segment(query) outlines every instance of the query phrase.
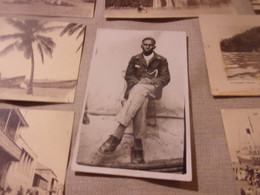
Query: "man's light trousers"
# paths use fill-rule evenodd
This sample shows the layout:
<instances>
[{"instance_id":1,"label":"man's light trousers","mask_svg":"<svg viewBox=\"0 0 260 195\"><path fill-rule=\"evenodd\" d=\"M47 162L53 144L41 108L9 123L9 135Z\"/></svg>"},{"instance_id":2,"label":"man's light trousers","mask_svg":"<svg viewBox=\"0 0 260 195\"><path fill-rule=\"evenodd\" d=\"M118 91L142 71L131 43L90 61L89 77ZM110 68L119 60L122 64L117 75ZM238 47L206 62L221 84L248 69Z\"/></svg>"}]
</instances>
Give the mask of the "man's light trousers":
<instances>
[{"instance_id":1,"label":"man's light trousers","mask_svg":"<svg viewBox=\"0 0 260 195\"><path fill-rule=\"evenodd\" d=\"M133 127L134 137L137 139L141 139L145 132L146 126L146 121L147 109L149 98L150 97L154 98L155 96L155 89L154 85L146 84L136 84L131 90L129 94L129 96L127 100L124 104L122 108L116 117L116 119L118 122L126 127L129 125L132 120L133 120Z\"/></svg>"}]
</instances>

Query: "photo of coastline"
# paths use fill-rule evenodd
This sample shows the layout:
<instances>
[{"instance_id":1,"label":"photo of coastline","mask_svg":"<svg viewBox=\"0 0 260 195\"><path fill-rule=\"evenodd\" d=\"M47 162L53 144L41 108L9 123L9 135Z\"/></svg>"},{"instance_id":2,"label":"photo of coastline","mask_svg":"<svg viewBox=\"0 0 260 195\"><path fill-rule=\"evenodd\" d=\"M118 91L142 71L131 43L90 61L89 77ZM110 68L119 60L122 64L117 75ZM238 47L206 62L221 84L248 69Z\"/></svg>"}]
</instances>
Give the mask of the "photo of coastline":
<instances>
[{"instance_id":1,"label":"photo of coastline","mask_svg":"<svg viewBox=\"0 0 260 195\"><path fill-rule=\"evenodd\" d=\"M259 67L260 59L260 17L255 15L219 15L202 15L199 17L206 62L211 90L212 96L256 96L260 95L260 65Z\"/></svg>"},{"instance_id":2,"label":"photo of coastline","mask_svg":"<svg viewBox=\"0 0 260 195\"><path fill-rule=\"evenodd\" d=\"M82 24L50 21L29 19L4 18L0 18L0 75L0 99L13 100L33 101L54 102L60 102L69 103L74 102L74 98L77 85L79 66L80 64L86 26Z\"/></svg>"},{"instance_id":3,"label":"photo of coastline","mask_svg":"<svg viewBox=\"0 0 260 195\"><path fill-rule=\"evenodd\" d=\"M220 41L220 46L222 54L228 80L237 80L246 79L244 80L260 79L260 44L259 40L260 34L260 26L256 27L247 27L246 30L244 26L240 28L236 26L235 27L231 26L230 29L229 38L225 38ZM231 36L230 35L231 33L237 33ZM222 29L224 28L219 28Z\"/></svg>"}]
</instances>

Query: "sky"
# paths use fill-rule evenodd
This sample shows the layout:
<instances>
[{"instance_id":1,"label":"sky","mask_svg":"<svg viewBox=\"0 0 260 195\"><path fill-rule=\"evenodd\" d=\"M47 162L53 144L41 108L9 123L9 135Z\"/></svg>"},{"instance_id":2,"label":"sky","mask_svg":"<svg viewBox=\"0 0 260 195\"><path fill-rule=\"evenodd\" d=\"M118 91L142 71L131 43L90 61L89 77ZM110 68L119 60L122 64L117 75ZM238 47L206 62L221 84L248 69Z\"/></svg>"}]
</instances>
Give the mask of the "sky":
<instances>
[{"instance_id":1,"label":"sky","mask_svg":"<svg viewBox=\"0 0 260 195\"><path fill-rule=\"evenodd\" d=\"M61 37L59 35L62 29L58 29L58 30L51 32L46 33L41 35L52 37L57 46L54 48L53 57L49 58L46 54L44 59L45 61L43 65L37 48L34 46L35 54L35 78L38 79L65 80L70 80L77 79L78 75L80 60L81 56L81 52L76 52L79 46L83 39L83 36L76 40L77 33L72 36L65 35ZM25 59L22 51L13 50L6 55L0 57L0 72L2 77L8 77L26 75L27 80L30 76L31 64L31 59ZM5 18L0 17L0 35L13 34L19 31L6 23ZM2 40L0 43L0 52L8 45L14 42L14 40ZM69 23L49 21L48 26L64 26Z\"/></svg>"},{"instance_id":2,"label":"sky","mask_svg":"<svg viewBox=\"0 0 260 195\"><path fill-rule=\"evenodd\" d=\"M226 38L230 38L235 35L238 34L245 32L245 31L250 29L255 26L251 25L231 25L231 26L229 25L227 26L221 25L218 26L219 35L221 40Z\"/></svg>"},{"instance_id":3,"label":"sky","mask_svg":"<svg viewBox=\"0 0 260 195\"><path fill-rule=\"evenodd\" d=\"M74 116L74 112L64 111L36 110L26 110L22 109L21 112L25 119L30 126L27 128L23 128L21 132L22 137L38 156L38 161L45 166L51 168L57 176L60 183L64 183L65 176L70 144L72 128L73 124Z\"/></svg>"}]
</instances>

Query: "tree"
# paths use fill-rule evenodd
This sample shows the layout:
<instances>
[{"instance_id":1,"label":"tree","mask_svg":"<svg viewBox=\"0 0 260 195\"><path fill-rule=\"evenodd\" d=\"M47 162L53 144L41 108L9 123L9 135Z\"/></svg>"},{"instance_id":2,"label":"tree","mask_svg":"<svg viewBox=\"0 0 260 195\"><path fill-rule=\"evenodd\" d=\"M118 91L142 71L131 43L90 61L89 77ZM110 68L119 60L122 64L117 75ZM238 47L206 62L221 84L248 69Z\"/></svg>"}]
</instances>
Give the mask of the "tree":
<instances>
[{"instance_id":1,"label":"tree","mask_svg":"<svg viewBox=\"0 0 260 195\"><path fill-rule=\"evenodd\" d=\"M257 27L253 27L241 33L235 35L229 38L223 39L220 43L220 45L221 51L226 52L260 52L260 28L259 26Z\"/></svg>"},{"instance_id":2,"label":"tree","mask_svg":"<svg viewBox=\"0 0 260 195\"><path fill-rule=\"evenodd\" d=\"M85 35L86 27L87 26L83 24L73 23L68 23L70 24L66 25L60 34L60 36L62 36L67 33L70 36L77 32L78 32L76 39L78 39L80 36ZM82 47L83 49L84 38L82 42L76 51L79 51Z\"/></svg>"},{"instance_id":3,"label":"tree","mask_svg":"<svg viewBox=\"0 0 260 195\"><path fill-rule=\"evenodd\" d=\"M51 58L56 45L52 38L40 34L43 33L50 32L57 29L62 27L54 26L56 27L50 27L46 26L48 22L47 21L29 20L20 21L12 18L7 18L6 20L8 24L12 25L18 32L12 34L4 35L0 35L0 41L7 40L15 40L0 52L0 56L3 56L12 51L16 49L23 52L26 59L31 59L31 70L29 83L27 91L27 94L33 94L33 90L34 70L35 66L34 51L34 45L36 46L41 57L42 62L44 65L44 56L45 54Z\"/></svg>"}]
</instances>

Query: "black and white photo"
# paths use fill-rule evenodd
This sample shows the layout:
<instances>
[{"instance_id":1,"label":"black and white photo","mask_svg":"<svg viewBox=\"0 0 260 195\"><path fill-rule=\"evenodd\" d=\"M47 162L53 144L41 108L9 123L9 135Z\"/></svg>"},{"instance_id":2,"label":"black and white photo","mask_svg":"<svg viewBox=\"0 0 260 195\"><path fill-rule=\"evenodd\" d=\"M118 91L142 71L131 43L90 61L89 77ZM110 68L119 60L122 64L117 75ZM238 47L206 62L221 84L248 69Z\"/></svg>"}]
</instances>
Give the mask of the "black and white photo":
<instances>
[{"instance_id":1,"label":"black and white photo","mask_svg":"<svg viewBox=\"0 0 260 195\"><path fill-rule=\"evenodd\" d=\"M260 108L255 108L253 109L222 109L221 111L229 150L232 166L234 176L236 183L237 193L242 195L247 194L260 194Z\"/></svg>"},{"instance_id":2,"label":"black and white photo","mask_svg":"<svg viewBox=\"0 0 260 195\"><path fill-rule=\"evenodd\" d=\"M77 137L72 166L73 170L87 172L129 176L191 181L190 139L189 106L187 68L187 59L186 36L185 32L159 31L118 30L106 29L98 29L94 48L86 91L86 100Z\"/></svg>"},{"instance_id":3,"label":"black and white photo","mask_svg":"<svg viewBox=\"0 0 260 195\"><path fill-rule=\"evenodd\" d=\"M79 68L82 52L86 27L84 24L61 22L49 20L21 19L13 18L0 18L0 94L0 99L12 100L35 101L72 103L74 100L78 77Z\"/></svg>"},{"instance_id":4,"label":"black and white photo","mask_svg":"<svg viewBox=\"0 0 260 195\"><path fill-rule=\"evenodd\" d=\"M260 0L250 0L250 2L252 5L253 11L254 9L255 14L260 14Z\"/></svg>"},{"instance_id":5,"label":"black and white photo","mask_svg":"<svg viewBox=\"0 0 260 195\"><path fill-rule=\"evenodd\" d=\"M240 96L255 96L260 95L260 69L259 65L260 61L260 46L259 42L260 28L260 17L253 15L236 16L220 15L200 15L200 23L201 29L208 72L212 95L217 96L233 96L231 95Z\"/></svg>"},{"instance_id":6,"label":"black and white photo","mask_svg":"<svg viewBox=\"0 0 260 195\"><path fill-rule=\"evenodd\" d=\"M75 17L92 18L93 16L95 4L95 0L0 0L0 13L15 14L31 15L48 16L57 16L59 17L64 16Z\"/></svg>"},{"instance_id":7,"label":"black and white photo","mask_svg":"<svg viewBox=\"0 0 260 195\"><path fill-rule=\"evenodd\" d=\"M53 194L62 195L64 190L64 185L70 146L70 142L74 116L74 112L68 111L38 110L13 108L0 108L0 194L15 194L19 195L28 194L40 194Z\"/></svg>"},{"instance_id":8,"label":"black and white photo","mask_svg":"<svg viewBox=\"0 0 260 195\"><path fill-rule=\"evenodd\" d=\"M122 0L118 1L114 0L105 0L105 17L110 18L158 18L191 17L196 17L202 14L232 14L236 13L235 9L232 3L232 0L213 0L215 1L209 0L142 0L138 1L132 0Z\"/></svg>"},{"instance_id":9,"label":"black and white photo","mask_svg":"<svg viewBox=\"0 0 260 195\"><path fill-rule=\"evenodd\" d=\"M220 42L220 46L224 63L225 70L227 75L227 79L232 80L240 80L244 79L247 80L251 80L260 79L260 45L259 41L260 31L260 26L247 27L247 28L243 27L239 28L233 27L231 25L230 29L229 34L227 38L223 38Z\"/></svg>"}]
</instances>

